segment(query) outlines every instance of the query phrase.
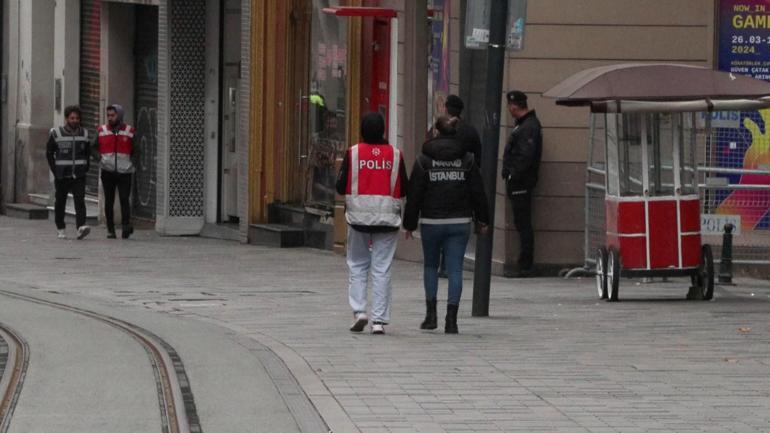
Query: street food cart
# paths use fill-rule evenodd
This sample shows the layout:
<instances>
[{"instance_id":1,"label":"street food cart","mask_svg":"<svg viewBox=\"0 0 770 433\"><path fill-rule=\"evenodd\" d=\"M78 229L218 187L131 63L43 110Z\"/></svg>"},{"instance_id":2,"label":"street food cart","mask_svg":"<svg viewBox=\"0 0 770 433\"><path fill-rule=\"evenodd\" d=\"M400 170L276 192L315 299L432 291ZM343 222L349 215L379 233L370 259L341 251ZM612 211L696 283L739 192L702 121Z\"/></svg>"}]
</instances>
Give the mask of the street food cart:
<instances>
[{"instance_id":1,"label":"street food cart","mask_svg":"<svg viewBox=\"0 0 770 433\"><path fill-rule=\"evenodd\" d=\"M770 101L762 98L770 93L770 84L761 81L695 66L664 64L625 64L590 69L574 75L547 92L544 96L555 98L558 105L590 107L592 122L589 150L589 175L602 178L604 195L604 243L585 253L593 256L597 292L600 298L617 302L621 277L689 277L691 284L687 298L711 300L714 292L714 261L711 246L701 244L699 181L697 159L698 143L709 138L710 116L703 116L704 112L753 110L770 107ZM603 143L603 168L591 167L592 144Z\"/></svg>"}]
</instances>

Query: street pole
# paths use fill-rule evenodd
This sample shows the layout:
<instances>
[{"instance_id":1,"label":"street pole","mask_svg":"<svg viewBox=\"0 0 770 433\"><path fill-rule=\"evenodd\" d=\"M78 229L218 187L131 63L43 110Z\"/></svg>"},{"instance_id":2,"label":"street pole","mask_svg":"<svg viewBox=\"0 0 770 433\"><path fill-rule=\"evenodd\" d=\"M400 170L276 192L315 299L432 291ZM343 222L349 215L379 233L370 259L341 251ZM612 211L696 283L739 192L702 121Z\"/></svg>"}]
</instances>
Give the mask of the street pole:
<instances>
[{"instance_id":1,"label":"street pole","mask_svg":"<svg viewBox=\"0 0 770 433\"><path fill-rule=\"evenodd\" d=\"M483 134L483 144L480 167L489 204L490 224L487 233L479 233L476 244L472 314L476 317L484 317L489 316L489 304L494 227L497 174L497 167L499 148L502 86L504 71L506 43L506 32L508 13L508 0L491 0L490 34L488 47L487 72L488 70L485 100L485 118Z\"/></svg>"}]
</instances>

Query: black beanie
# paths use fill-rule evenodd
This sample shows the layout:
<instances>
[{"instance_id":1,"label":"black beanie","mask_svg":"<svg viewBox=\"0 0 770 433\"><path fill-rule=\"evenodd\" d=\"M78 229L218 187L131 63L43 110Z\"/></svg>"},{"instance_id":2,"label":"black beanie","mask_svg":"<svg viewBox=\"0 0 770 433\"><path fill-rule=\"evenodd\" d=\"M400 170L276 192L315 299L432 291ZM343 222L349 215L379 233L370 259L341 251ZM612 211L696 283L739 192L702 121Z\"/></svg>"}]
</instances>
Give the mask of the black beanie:
<instances>
[{"instance_id":1,"label":"black beanie","mask_svg":"<svg viewBox=\"0 0 770 433\"><path fill-rule=\"evenodd\" d=\"M361 122L361 135L364 142L371 144L381 144L386 142L384 138L385 130L385 124L384 119L380 113L374 112L370 112L364 116Z\"/></svg>"}]
</instances>

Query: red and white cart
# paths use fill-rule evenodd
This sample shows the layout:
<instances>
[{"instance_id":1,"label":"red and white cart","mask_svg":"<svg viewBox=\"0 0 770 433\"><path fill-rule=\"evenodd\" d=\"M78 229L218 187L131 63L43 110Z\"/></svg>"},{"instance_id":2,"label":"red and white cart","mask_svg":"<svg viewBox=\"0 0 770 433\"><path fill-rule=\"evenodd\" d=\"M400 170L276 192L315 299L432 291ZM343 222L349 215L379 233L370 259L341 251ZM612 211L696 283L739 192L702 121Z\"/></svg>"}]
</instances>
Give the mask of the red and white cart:
<instances>
[{"instance_id":1,"label":"red and white cart","mask_svg":"<svg viewBox=\"0 0 770 433\"><path fill-rule=\"evenodd\" d=\"M695 158L697 118L694 113L671 112L667 113L622 113L606 115L606 139L605 215L606 244L595 251L597 289L600 297L612 301L617 301L620 277L689 276L701 299L712 299L714 287L714 264L710 245L701 245L700 220L700 206Z\"/></svg>"},{"instance_id":2,"label":"red and white cart","mask_svg":"<svg viewBox=\"0 0 770 433\"><path fill-rule=\"evenodd\" d=\"M760 81L699 67L665 64L627 64L590 69L577 74L548 91L544 96L556 98L559 105L590 107L592 115L591 138L589 149L589 182L600 177L604 185L604 244L595 248L592 253L599 296L610 301L618 301L620 277L690 277L691 285L687 298L711 300L714 292L714 263L711 247L701 243L700 201L696 155L699 142L707 144L710 134L710 112L766 109L770 104L763 96L770 94L770 85ZM597 142L604 148L601 167L591 166L590 155ZM587 229L586 248L590 248Z\"/></svg>"}]
</instances>

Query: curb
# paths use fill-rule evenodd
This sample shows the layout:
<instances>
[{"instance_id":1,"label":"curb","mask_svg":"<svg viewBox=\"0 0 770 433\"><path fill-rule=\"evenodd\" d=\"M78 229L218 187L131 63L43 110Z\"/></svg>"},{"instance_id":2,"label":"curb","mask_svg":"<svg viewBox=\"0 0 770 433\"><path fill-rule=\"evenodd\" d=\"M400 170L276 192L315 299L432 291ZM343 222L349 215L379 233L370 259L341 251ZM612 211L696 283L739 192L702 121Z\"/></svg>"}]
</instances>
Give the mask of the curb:
<instances>
[{"instance_id":1,"label":"curb","mask_svg":"<svg viewBox=\"0 0 770 433\"><path fill-rule=\"evenodd\" d=\"M206 317L199 316L195 318L233 331L246 338L251 339L262 345L271 351L283 362L317 411L320 416L329 428L329 433L361 433L360 429L355 425L341 405L314 371L308 364L304 358L291 348L278 340L264 334L246 329L241 326L228 323Z\"/></svg>"}]
</instances>

